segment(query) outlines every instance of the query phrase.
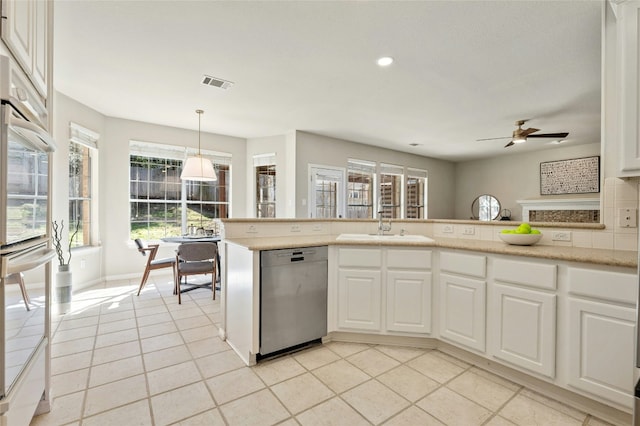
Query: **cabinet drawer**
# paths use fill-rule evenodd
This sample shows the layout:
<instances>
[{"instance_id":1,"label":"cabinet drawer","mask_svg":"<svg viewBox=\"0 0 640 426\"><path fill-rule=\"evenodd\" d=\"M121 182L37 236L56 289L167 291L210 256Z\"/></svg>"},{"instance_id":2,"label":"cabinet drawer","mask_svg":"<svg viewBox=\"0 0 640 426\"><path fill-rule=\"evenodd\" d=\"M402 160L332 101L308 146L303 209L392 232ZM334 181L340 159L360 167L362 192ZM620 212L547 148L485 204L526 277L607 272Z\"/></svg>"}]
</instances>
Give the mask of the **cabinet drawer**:
<instances>
[{"instance_id":1,"label":"cabinet drawer","mask_svg":"<svg viewBox=\"0 0 640 426\"><path fill-rule=\"evenodd\" d=\"M557 266L552 264L545 264L522 261L516 261L501 259L496 259L494 264L495 276L494 280L550 290L555 290L557 286L556 278Z\"/></svg>"},{"instance_id":2,"label":"cabinet drawer","mask_svg":"<svg viewBox=\"0 0 640 426\"><path fill-rule=\"evenodd\" d=\"M382 266L381 257L381 249L352 248L339 248L338 258L339 266L374 268L378 269Z\"/></svg>"},{"instance_id":3,"label":"cabinet drawer","mask_svg":"<svg viewBox=\"0 0 640 426\"><path fill-rule=\"evenodd\" d=\"M389 249L387 253L387 267L390 268L415 269L431 269L431 250L415 250L393 249Z\"/></svg>"},{"instance_id":4,"label":"cabinet drawer","mask_svg":"<svg viewBox=\"0 0 640 426\"><path fill-rule=\"evenodd\" d=\"M635 305L638 292L638 279L635 274L630 274L589 269L577 268L569 268L569 291L571 294L592 297L599 299Z\"/></svg>"},{"instance_id":5,"label":"cabinet drawer","mask_svg":"<svg viewBox=\"0 0 640 426\"><path fill-rule=\"evenodd\" d=\"M483 278L486 276L486 257L484 256L446 252L440 252L440 270L444 272L450 272Z\"/></svg>"}]
</instances>

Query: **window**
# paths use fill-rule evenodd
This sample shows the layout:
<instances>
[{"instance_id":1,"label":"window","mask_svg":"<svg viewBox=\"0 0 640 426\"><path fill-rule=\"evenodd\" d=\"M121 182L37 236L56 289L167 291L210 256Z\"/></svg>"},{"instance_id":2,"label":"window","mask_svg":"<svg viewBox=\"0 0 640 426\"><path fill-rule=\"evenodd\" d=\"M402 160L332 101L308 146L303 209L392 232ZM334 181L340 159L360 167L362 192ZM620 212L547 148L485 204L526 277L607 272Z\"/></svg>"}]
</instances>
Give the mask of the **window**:
<instances>
[{"instance_id":1,"label":"window","mask_svg":"<svg viewBox=\"0 0 640 426\"><path fill-rule=\"evenodd\" d=\"M95 183L91 180L95 174L94 169L97 164L97 142L99 138L98 134L74 123L70 123L69 166L69 225L67 231L71 247L88 246L92 244L92 227L96 220L91 218L97 213L92 205L92 187Z\"/></svg>"},{"instance_id":2,"label":"window","mask_svg":"<svg viewBox=\"0 0 640 426\"><path fill-rule=\"evenodd\" d=\"M374 179L375 175L375 163L361 160L348 159L348 174L347 193L348 197L347 206L347 218L373 218L373 189L375 185Z\"/></svg>"},{"instance_id":3,"label":"window","mask_svg":"<svg viewBox=\"0 0 640 426\"><path fill-rule=\"evenodd\" d=\"M422 170L407 168L406 197L406 219L426 219L426 210L425 206L427 182L427 171Z\"/></svg>"},{"instance_id":4,"label":"window","mask_svg":"<svg viewBox=\"0 0 640 426\"><path fill-rule=\"evenodd\" d=\"M180 179L181 167L187 156L195 154L187 148L132 141L130 145L130 234L132 239L139 238L150 240L159 239L166 236L185 234L188 225L192 225L214 230L217 226L214 220L229 217L230 195L230 157L202 151L202 155L212 159L218 180L212 182L184 181Z\"/></svg>"},{"instance_id":5,"label":"window","mask_svg":"<svg viewBox=\"0 0 640 426\"><path fill-rule=\"evenodd\" d=\"M254 156L254 164L256 180L256 218L276 218L276 175L275 154L262 154Z\"/></svg>"},{"instance_id":6,"label":"window","mask_svg":"<svg viewBox=\"0 0 640 426\"><path fill-rule=\"evenodd\" d=\"M341 218L344 214L344 169L318 165L309 165L311 181L311 189L309 206L310 208L310 217L317 218Z\"/></svg>"},{"instance_id":7,"label":"window","mask_svg":"<svg viewBox=\"0 0 640 426\"><path fill-rule=\"evenodd\" d=\"M386 219L401 218L402 206L402 193L403 167L380 163L380 174L379 198L378 203L379 207L378 212Z\"/></svg>"}]
</instances>

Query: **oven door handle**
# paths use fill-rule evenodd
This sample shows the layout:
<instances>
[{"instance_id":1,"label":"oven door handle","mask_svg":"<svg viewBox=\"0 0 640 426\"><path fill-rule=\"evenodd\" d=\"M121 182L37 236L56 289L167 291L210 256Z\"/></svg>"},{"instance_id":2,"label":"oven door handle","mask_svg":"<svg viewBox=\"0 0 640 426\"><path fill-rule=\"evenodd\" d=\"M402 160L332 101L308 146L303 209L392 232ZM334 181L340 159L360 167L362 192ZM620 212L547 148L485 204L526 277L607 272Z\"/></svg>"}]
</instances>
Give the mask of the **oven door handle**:
<instances>
[{"instance_id":1,"label":"oven door handle","mask_svg":"<svg viewBox=\"0 0 640 426\"><path fill-rule=\"evenodd\" d=\"M18 273L25 272L45 264L55 257L55 252L53 249L43 248L24 256L20 256L13 259L9 259L6 270L5 276Z\"/></svg>"},{"instance_id":2,"label":"oven door handle","mask_svg":"<svg viewBox=\"0 0 640 426\"><path fill-rule=\"evenodd\" d=\"M26 138L37 148L46 152L54 152L57 147L55 142L45 130L38 126L28 121L20 119L10 115L9 118L9 126Z\"/></svg>"}]
</instances>

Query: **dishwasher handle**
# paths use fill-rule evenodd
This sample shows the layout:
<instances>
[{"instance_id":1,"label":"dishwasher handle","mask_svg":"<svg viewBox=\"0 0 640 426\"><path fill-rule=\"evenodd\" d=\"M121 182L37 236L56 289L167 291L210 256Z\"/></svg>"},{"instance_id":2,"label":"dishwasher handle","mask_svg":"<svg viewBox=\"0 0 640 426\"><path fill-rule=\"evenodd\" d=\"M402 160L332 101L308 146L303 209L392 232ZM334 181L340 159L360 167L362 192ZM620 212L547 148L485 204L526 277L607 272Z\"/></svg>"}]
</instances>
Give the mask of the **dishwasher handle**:
<instances>
[{"instance_id":1,"label":"dishwasher handle","mask_svg":"<svg viewBox=\"0 0 640 426\"><path fill-rule=\"evenodd\" d=\"M291 265L295 263L300 264L305 264L313 262L326 261L327 259L327 247L300 247L302 248L284 249L261 251L261 267L274 267L287 265Z\"/></svg>"},{"instance_id":2,"label":"dishwasher handle","mask_svg":"<svg viewBox=\"0 0 640 426\"><path fill-rule=\"evenodd\" d=\"M305 255L315 254L315 250L311 250L303 251L305 250L301 251L292 251L280 253L277 254L278 257L291 257Z\"/></svg>"}]
</instances>

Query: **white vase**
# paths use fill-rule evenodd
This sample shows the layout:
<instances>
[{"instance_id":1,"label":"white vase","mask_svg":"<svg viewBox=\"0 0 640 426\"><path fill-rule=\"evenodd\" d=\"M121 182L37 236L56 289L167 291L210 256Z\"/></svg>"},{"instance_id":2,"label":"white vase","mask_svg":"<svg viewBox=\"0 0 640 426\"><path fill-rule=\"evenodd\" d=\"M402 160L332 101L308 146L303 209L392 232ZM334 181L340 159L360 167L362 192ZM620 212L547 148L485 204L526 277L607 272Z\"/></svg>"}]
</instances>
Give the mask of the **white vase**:
<instances>
[{"instance_id":1,"label":"white vase","mask_svg":"<svg viewBox=\"0 0 640 426\"><path fill-rule=\"evenodd\" d=\"M59 265L56 275L55 296L55 300L59 303L67 303L71 302L72 290L72 273L69 268L69 264L65 265Z\"/></svg>"}]
</instances>

